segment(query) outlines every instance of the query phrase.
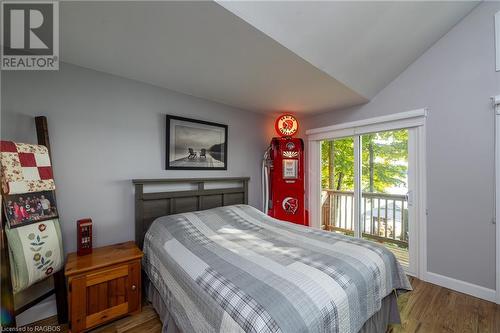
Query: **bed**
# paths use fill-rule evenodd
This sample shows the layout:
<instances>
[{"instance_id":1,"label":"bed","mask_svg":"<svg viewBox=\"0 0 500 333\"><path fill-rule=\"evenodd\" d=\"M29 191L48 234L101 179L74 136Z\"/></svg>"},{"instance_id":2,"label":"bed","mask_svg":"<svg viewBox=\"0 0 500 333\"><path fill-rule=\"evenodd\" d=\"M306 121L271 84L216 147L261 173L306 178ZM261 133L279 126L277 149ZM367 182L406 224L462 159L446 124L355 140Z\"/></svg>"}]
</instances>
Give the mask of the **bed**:
<instances>
[{"instance_id":1,"label":"bed","mask_svg":"<svg viewBox=\"0 0 500 333\"><path fill-rule=\"evenodd\" d=\"M178 184L179 180L135 180L136 194L136 241L144 250L143 266L147 296L162 320L163 332L385 332L388 324L400 322L396 300L397 294L412 289L402 268L392 253L379 244L276 220L248 205L248 178L208 179L180 180L190 183L195 188L151 193L144 192L145 185ZM230 188L206 186L213 182L242 184Z\"/></svg>"}]
</instances>

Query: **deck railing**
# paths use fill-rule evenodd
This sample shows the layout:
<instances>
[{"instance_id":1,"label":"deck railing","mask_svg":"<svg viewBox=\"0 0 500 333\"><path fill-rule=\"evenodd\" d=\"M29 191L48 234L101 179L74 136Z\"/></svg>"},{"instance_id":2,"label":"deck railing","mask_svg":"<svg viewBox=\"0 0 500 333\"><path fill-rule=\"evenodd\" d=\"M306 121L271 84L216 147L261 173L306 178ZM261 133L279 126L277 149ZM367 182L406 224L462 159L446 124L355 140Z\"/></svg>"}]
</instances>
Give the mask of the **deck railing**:
<instances>
[{"instance_id":1,"label":"deck railing","mask_svg":"<svg viewBox=\"0 0 500 333\"><path fill-rule=\"evenodd\" d=\"M408 204L406 195L397 195L378 193L362 192L361 225L362 237L385 243L392 243L402 247L408 248ZM354 220L354 193L350 191L339 191L327 189L322 191L322 223L325 230L335 231L351 235L355 234L353 226Z\"/></svg>"}]
</instances>

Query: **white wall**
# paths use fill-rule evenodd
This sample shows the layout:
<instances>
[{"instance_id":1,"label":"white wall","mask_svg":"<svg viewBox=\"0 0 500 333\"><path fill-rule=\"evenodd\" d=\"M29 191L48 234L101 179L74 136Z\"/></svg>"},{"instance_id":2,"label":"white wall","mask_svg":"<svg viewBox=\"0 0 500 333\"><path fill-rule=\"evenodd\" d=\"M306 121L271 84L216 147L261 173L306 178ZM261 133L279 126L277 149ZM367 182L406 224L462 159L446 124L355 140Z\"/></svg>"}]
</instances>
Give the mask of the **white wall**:
<instances>
[{"instance_id":1,"label":"white wall","mask_svg":"<svg viewBox=\"0 0 500 333\"><path fill-rule=\"evenodd\" d=\"M494 165L494 117L490 97L500 93L500 74L495 72L494 23L494 14L500 10L500 2L484 2L457 25L370 102L362 106L318 115L303 119L303 129L308 129L426 107L430 108L427 124L428 230L428 270L432 272L495 290L495 226L492 222L494 211L493 193Z\"/></svg>"},{"instance_id":2,"label":"white wall","mask_svg":"<svg viewBox=\"0 0 500 333\"><path fill-rule=\"evenodd\" d=\"M210 177L251 176L249 187L249 204L260 207L260 159L269 141L263 129L273 121L261 114L241 110L127 79L63 63L60 71L46 72L2 72L1 139L36 143L33 115L45 115L48 119L59 211L66 252L76 250L76 235L75 220L90 216L94 222L94 237L96 246L134 239L134 190L131 182L133 178ZM221 123L229 125L228 154L228 171L165 171L165 117L166 113Z\"/></svg>"}]
</instances>

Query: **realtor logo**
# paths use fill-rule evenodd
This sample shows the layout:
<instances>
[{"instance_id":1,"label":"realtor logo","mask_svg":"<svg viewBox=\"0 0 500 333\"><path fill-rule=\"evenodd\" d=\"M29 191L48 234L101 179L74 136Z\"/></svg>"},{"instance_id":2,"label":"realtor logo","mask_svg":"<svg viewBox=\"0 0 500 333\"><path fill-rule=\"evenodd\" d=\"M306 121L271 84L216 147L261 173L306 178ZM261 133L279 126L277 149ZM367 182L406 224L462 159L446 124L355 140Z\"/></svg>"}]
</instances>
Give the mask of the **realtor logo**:
<instances>
[{"instance_id":1,"label":"realtor logo","mask_svg":"<svg viewBox=\"0 0 500 333\"><path fill-rule=\"evenodd\" d=\"M3 32L1 36L1 70L59 70L59 13L58 2L52 1L3 1L1 5L1 14L3 25Z\"/></svg>"}]
</instances>

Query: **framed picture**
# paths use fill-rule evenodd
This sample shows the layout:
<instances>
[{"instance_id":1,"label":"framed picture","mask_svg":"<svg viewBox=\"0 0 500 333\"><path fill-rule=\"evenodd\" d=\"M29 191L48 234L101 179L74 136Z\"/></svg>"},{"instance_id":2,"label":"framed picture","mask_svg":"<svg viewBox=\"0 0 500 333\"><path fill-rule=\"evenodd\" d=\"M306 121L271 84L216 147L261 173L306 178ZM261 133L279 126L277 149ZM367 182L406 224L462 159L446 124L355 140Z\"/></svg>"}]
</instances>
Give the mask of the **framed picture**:
<instances>
[{"instance_id":1,"label":"framed picture","mask_svg":"<svg viewBox=\"0 0 500 333\"><path fill-rule=\"evenodd\" d=\"M54 191L43 191L32 193L20 194L4 195L3 199L5 212L10 228L13 228L58 217L58 212L55 204Z\"/></svg>"},{"instance_id":2,"label":"framed picture","mask_svg":"<svg viewBox=\"0 0 500 333\"><path fill-rule=\"evenodd\" d=\"M227 148L228 126L226 125L175 116L167 115L166 122L166 169L189 170L227 170Z\"/></svg>"}]
</instances>

